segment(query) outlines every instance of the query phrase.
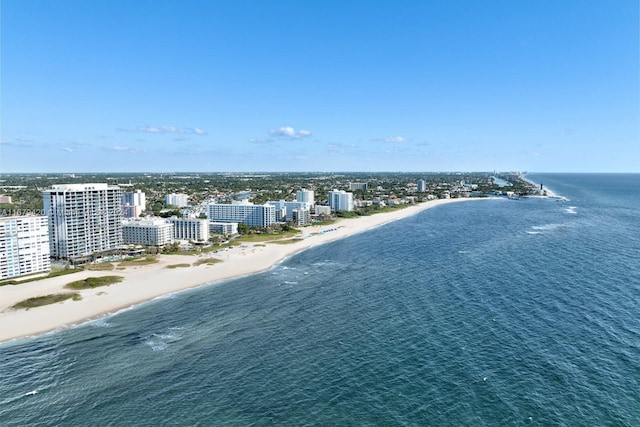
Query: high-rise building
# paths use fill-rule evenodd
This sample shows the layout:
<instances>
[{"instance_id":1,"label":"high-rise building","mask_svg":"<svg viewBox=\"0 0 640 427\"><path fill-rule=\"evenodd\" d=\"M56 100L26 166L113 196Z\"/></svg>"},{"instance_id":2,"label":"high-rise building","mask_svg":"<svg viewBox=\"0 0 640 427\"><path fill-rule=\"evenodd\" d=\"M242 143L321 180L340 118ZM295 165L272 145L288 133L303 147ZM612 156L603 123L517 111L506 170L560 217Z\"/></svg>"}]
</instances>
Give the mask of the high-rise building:
<instances>
[{"instance_id":1,"label":"high-rise building","mask_svg":"<svg viewBox=\"0 0 640 427\"><path fill-rule=\"evenodd\" d=\"M303 188L301 190L297 191L296 196L296 200L299 202L305 202L312 206L315 204L314 195L314 191L312 190L307 190Z\"/></svg>"},{"instance_id":2,"label":"high-rise building","mask_svg":"<svg viewBox=\"0 0 640 427\"><path fill-rule=\"evenodd\" d=\"M121 189L116 186L109 186L103 183L96 184L76 184L54 185L51 189L43 191L43 200L45 213L48 218L50 245L50 252L52 257L74 260L85 260L96 254L100 254L118 249L122 244L122 234Z\"/></svg>"},{"instance_id":3,"label":"high-rise building","mask_svg":"<svg viewBox=\"0 0 640 427\"><path fill-rule=\"evenodd\" d=\"M48 225L46 216L16 216L14 217L0 217L0 279L10 278L33 273L50 271L50 258Z\"/></svg>"},{"instance_id":4,"label":"high-rise building","mask_svg":"<svg viewBox=\"0 0 640 427\"><path fill-rule=\"evenodd\" d=\"M145 194L141 190L137 190L133 192L126 192L122 194L122 198L123 214L126 217L137 217L146 210L146 198Z\"/></svg>"},{"instance_id":5,"label":"high-rise building","mask_svg":"<svg viewBox=\"0 0 640 427\"><path fill-rule=\"evenodd\" d=\"M333 190L328 193L329 205L333 210L338 211L353 211L354 206L353 199L353 194L342 190Z\"/></svg>"},{"instance_id":6,"label":"high-rise building","mask_svg":"<svg viewBox=\"0 0 640 427\"><path fill-rule=\"evenodd\" d=\"M122 231L123 235L123 242L126 244L138 244L150 246L162 246L173 243L174 231L174 226L169 220L162 218L147 217L128 220L123 223Z\"/></svg>"},{"instance_id":7,"label":"high-rise building","mask_svg":"<svg viewBox=\"0 0 640 427\"><path fill-rule=\"evenodd\" d=\"M367 183L357 182L351 182L353 183L349 183L349 189L353 191L359 190L366 191L367 191L368 186Z\"/></svg>"},{"instance_id":8,"label":"high-rise building","mask_svg":"<svg viewBox=\"0 0 640 427\"><path fill-rule=\"evenodd\" d=\"M417 191L420 192L425 192L426 190L426 181L422 179L419 179L417 182Z\"/></svg>"},{"instance_id":9,"label":"high-rise building","mask_svg":"<svg viewBox=\"0 0 640 427\"><path fill-rule=\"evenodd\" d=\"M188 206L188 196L185 194L177 194L173 193L171 194L167 194L165 197L165 205L170 206L168 205L179 207L184 207Z\"/></svg>"},{"instance_id":10,"label":"high-rise building","mask_svg":"<svg viewBox=\"0 0 640 427\"><path fill-rule=\"evenodd\" d=\"M264 205L255 205L247 201L235 201L230 204L211 203L207 205L207 215L209 220L215 222L241 222L248 226L268 227L276 223L276 210L275 206L266 204Z\"/></svg>"}]
</instances>

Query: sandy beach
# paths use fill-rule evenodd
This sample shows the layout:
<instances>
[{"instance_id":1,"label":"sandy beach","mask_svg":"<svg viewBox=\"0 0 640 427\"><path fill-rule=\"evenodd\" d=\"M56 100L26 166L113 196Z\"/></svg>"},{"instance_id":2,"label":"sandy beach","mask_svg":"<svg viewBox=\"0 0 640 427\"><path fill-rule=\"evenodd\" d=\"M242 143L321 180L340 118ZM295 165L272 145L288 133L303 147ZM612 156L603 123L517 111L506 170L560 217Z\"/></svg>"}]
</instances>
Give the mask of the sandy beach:
<instances>
[{"instance_id":1,"label":"sandy beach","mask_svg":"<svg viewBox=\"0 0 640 427\"><path fill-rule=\"evenodd\" d=\"M343 238L417 213L443 204L486 199L463 199L440 199L416 205L397 211L350 219L342 219L330 225L304 227L294 243L287 244L261 243L248 243L214 253L195 255L160 255L158 263L140 266L134 266L106 271L81 271L77 273L15 285L0 286L0 342L68 328L154 298L198 286L267 270L285 258L310 247ZM29 298L73 291L64 288L65 284L90 277L109 276L122 276L124 281L112 285L78 291L82 297L80 301L69 300L59 303L28 309L11 309L13 305ZM192 265L197 261L207 257L216 258L222 261L212 265ZM189 264L188 267L166 268L177 264Z\"/></svg>"}]
</instances>

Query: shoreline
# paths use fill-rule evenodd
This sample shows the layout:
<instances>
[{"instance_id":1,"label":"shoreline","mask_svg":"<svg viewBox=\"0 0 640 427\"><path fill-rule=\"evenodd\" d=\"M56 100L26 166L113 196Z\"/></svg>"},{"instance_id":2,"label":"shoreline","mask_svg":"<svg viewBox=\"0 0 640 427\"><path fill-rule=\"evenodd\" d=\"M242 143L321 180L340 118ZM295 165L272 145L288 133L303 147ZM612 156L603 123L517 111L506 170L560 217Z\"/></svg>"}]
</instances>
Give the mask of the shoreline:
<instances>
[{"instance_id":1,"label":"shoreline","mask_svg":"<svg viewBox=\"0 0 640 427\"><path fill-rule=\"evenodd\" d=\"M475 200L492 200L492 198L457 198L453 199L439 199L415 205L393 212L339 220L330 225L304 227L296 237L303 239L290 244L262 243L246 243L214 253L195 255L159 255L157 263L139 266L131 266L100 271L84 270L76 273L15 285L0 286L0 343L31 337L72 328L99 318L112 315L140 304L189 289L209 285L266 271L294 255L309 248L344 238L411 216L428 209L446 204ZM77 291L83 296L80 301L67 300L63 302L28 309L11 309L13 305L28 298L71 291L63 287L67 283L89 277L112 276L123 276L122 282L102 287ZM222 260L214 265L192 265L196 261L208 258ZM189 267L166 268L176 264L189 264Z\"/></svg>"}]
</instances>

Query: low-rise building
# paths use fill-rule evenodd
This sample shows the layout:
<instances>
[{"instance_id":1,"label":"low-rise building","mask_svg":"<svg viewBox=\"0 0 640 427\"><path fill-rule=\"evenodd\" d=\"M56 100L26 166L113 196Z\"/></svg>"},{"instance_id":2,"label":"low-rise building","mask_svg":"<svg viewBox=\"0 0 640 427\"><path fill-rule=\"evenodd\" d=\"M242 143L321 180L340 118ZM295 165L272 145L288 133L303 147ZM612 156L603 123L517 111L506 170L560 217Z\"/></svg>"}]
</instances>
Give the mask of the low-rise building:
<instances>
[{"instance_id":1,"label":"low-rise building","mask_svg":"<svg viewBox=\"0 0 640 427\"><path fill-rule=\"evenodd\" d=\"M238 233L238 222L209 222L209 228L210 234L214 234L229 235Z\"/></svg>"},{"instance_id":2,"label":"low-rise building","mask_svg":"<svg viewBox=\"0 0 640 427\"><path fill-rule=\"evenodd\" d=\"M174 237L174 226L170 221L163 218L147 217L124 221L122 226L123 240L124 244L139 244L149 246L162 246L173 243Z\"/></svg>"},{"instance_id":3,"label":"low-rise building","mask_svg":"<svg viewBox=\"0 0 640 427\"><path fill-rule=\"evenodd\" d=\"M201 242L208 241L209 237L209 222L207 219L181 218L173 217L169 219L174 227L174 239L181 240L185 240L197 242Z\"/></svg>"}]
</instances>

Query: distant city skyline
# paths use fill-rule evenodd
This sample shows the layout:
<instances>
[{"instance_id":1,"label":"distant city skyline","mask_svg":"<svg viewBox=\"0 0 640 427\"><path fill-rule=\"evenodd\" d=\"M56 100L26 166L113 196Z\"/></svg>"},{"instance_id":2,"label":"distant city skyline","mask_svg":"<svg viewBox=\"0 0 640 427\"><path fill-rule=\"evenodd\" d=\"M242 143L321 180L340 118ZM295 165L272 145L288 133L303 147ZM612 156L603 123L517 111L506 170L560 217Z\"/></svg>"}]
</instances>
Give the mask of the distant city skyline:
<instances>
[{"instance_id":1,"label":"distant city skyline","mask_svg":"<svg viewBox=\"0 0 640 427\"><path fill-rule=\"evenodd\" d=\"M402 171L411 172L521 170L541 172L640 172L640 7L637 0L532 2L490 1L319 2L279 1L267 2L66 0L3 0L1 7L0 130L0 173L35 172L85 172Z\"/></svg>"}]
</instances>

